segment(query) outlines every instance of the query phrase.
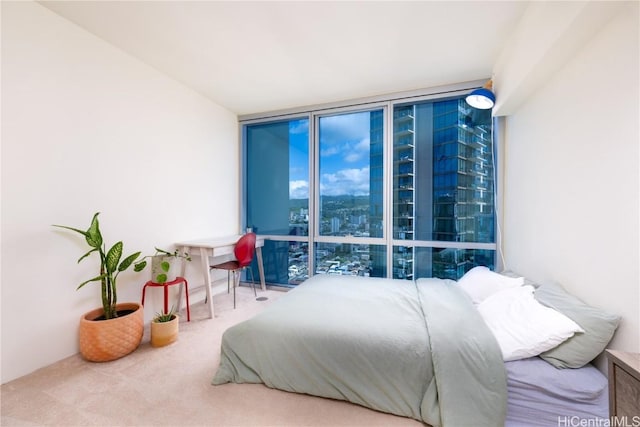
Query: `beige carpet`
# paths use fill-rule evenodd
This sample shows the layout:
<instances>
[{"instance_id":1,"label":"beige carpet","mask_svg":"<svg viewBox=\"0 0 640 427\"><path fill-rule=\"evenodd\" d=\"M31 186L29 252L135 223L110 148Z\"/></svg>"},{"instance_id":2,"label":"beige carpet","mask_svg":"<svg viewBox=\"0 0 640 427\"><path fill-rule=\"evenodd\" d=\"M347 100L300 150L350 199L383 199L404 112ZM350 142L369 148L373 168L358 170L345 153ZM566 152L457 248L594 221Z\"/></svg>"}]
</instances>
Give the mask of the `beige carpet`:
<instances>
[{"instance_id":1,"label":"beige carpet","mask_svg":"<svg viewBox=\"0 0 640 427\"><path fill-rule=\"evenodd\" d=\"M154 348L149 345L148 327L141 345L134 353L116 361L105 363L89 363L76 355L1 386L1 426L8 426L251 426L423 426L420 422L374 411L349 403L270 389L263 385L243 384L231 384L212 386L210 382L218 365L221 336L225 329L257 313L285 293L272 290L258 292L258 296L268 296L268 301L256 301L251 288L239 288L237 309L233 310L232 297L224 293L214 297L215 319L208 319L206 307L202 302L192 304L192 322L186 323L186 314L182 313L179 340L164 348Z\"/></svg>"}]
</instances>

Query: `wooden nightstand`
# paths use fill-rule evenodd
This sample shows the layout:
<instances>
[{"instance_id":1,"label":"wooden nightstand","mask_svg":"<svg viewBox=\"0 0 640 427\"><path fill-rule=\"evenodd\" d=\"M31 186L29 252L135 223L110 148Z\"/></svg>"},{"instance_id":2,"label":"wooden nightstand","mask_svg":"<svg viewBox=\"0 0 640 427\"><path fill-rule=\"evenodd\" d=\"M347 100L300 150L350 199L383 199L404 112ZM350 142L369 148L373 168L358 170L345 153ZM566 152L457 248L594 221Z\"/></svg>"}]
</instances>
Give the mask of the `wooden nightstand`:
<instances>
[{"instance_id":1,"label":"wooden nightstand","mask_svg":"<svg viewBox=\"0 0 640 427\"><path fill-rule=\"evenodd\" d=\"M629 417L640 416L640 353L631 353L613 350L607 350L609 391L609 408L611 417Z\"/></svg>"}]
</instances>

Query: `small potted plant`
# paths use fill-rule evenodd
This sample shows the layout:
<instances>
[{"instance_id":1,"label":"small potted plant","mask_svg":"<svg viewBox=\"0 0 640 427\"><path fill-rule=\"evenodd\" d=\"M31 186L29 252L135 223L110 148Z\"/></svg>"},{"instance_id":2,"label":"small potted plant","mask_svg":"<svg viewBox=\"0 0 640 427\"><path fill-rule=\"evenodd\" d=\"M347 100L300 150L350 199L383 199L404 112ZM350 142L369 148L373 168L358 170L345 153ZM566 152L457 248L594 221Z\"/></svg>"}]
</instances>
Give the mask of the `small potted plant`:
<instances>
[{"instance_id":1,"label":"small potted plant","mask_svg":"<svg viewBox=\"0 0 640 427\"><path fill-rule=\"evenodd\" d=\"M180 261L182 259L186 261L191 261L191 256L187 253L180 253L177 249L173 252L171 252L155 247L156 252L154 255L145 257L139 262L134 265L139 270L143 269L147 263L146 258L151 258L151 273L152 281L156 283L163 283L170 282L176 279Z\"/></svg>"},{"instance_id":2,"label":"small potted plant","mask_svg":"<svg viewBox=\"0 0 640 427\"><path fill-rule=\"evenodd\" d=\"M179 329L179 316L174 311L173 306L169 312L162 311L156 314L152 321L150 326L151 344L154 347L160 347L165 346L174 342L177 340Z\"/></svg>"},{"instance_id":3,"label":"small potted plant","mask_svg":"<svg viewBox=\"0 0 640 427\"><path fill-rule=\"evenodd\" d=\"M142 252L137 252L123 258L123 242L119 241L108 250L101 233L98 218L99 213L95 213L89 227L86 231L67 226L57 225L53 226L73 231L84 236L90 250L78 259L78 263L93 253L99 256L100 264L99 274L77 286L77 290L91 282L99 282L101 286L102 307L84 314L80 319L79 338L79 345L82 356L89 361L102 362L118 359L134 351L140 344L144 330L142 305L138 303L118 303L116 286L118 275L129 268ZM133 270L141 271L145 265L136 265Z\"/></svg>"}]
</instances>

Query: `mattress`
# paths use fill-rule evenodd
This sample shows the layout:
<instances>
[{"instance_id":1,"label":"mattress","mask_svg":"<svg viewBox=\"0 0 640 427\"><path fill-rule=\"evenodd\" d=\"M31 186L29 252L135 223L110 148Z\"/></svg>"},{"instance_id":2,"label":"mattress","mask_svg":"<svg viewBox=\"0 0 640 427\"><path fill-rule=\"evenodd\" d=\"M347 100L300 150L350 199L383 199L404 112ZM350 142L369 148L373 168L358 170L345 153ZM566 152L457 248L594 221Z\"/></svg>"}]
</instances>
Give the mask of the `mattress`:
<instances>
[{"instance_id":1,"label":"mattress","mask_svg":"<svg viewBox=\"0 0 640 427\"><path fill-rule=\"evenodd\" d=\"M558 369L537 356L516 361L506 362L508 397L506 426L513 427L548 426L608 425L609 410L608 405L608 382L606 377L591 364L575 369Z\"/></svg>"}]
</instances>

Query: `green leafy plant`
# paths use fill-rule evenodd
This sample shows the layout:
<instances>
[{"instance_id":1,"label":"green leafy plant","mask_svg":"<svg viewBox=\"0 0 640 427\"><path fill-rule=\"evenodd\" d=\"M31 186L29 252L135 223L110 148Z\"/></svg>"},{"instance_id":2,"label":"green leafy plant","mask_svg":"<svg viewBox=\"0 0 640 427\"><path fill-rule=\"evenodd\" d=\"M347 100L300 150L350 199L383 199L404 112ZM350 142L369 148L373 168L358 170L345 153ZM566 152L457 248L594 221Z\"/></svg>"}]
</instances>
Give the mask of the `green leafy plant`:
<instances>
[{"instance_id":1,"label":"green leafy plant","mask_svg":"<svg viewBox=\"0 0 640 427\"><path fill-rule=\"evenodd\" d=\"M108 251L101 233L98 218L99 212L94 214L93 218L89 227L86 231L67 226L59 225L52 226L74 231L84 236L87 243L91 249L78 259L78 264L94 252L100 257L100 274L80 284L76 289L80 289L89 282L101 282L101 296L105 319L110 319L118 316L116 309L117 299L117 291L116 284L118 275L129 268L140 255L142 252L137 252L122 259L123 251L123 241L116 242ZM139 272L146 266L144 265L135 265L134 271Z\"/></svg>"},{"instance_id":2,"label":"green leafy plant","mask_svg":"<svg viewBox=\"0 0 640 427\"><path fill-rule=\"evenodd\" d=\"M156 313L154 317L153 321L157 323L161 323L168 322L174 319L176 315L175 314L174 308L172 305L172 308L167 312L161 311Z\"/></svg>"},{"instance_id":3,"label":"green leafy plant","mask_svg":"<svg viewBox=\"0 0 640 427\"><path fill-rule=\"evenodd\" d=\"M176 249L173 253L163 249L156 248L155 247L156 252L154 255L150 255L146 256L139 261L135 266L138 270L138 271L144 269L147 264L146 258L151 258L155 256L162 256L169 257L182 258L187 261L191 261L191 258L188 252L181 253ZM161 261L160 266L162 272L157 275L153 280L154 282L159 283L164 283L167 281L168 277L167 273L169 272L171 265L168 261Z\"/></svg>"}]
</instances>

